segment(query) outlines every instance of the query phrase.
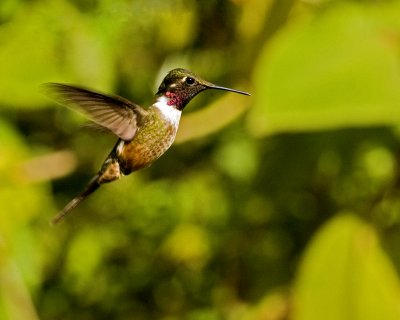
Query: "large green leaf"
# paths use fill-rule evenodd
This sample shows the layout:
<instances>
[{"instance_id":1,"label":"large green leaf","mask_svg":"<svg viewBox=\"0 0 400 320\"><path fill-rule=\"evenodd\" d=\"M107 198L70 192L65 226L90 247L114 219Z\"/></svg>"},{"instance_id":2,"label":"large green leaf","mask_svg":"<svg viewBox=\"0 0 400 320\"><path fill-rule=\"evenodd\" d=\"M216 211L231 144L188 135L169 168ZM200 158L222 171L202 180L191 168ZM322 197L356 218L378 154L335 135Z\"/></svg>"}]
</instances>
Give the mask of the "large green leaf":
<instances>
[{"instance_id":1,"label":"large green leaf","mask_svg":"<svg viewBox=\"0 0 400 320\"><path fill-rule=\"evenodd\" d=\"M400 319L400 295L398 278L393 267L381 248L374 230L368 225L351 215L344 215L336 218L325 226L313 239L300 266L297 284L295 288L296 307L293 319L298 320L357 320Z\"/></svg>"},{"instance_id":2,"label":"large green leaf","mask_svg":"<svg viewBox=\"0 0 400 320\"><path fill-rule=\"evenodd\" d=\"M256 88L256 103L249 118L249 125L253 132L258 135L286 131L316 130L339 127L390 124L400 123L400 79L398 55L398 45L394 35L400 31L400 24L393 22L393 16L399 12L399 3L372 7L342 3L320 12L315 17L298 19L276 36L264 49L257 65L254 80Z\"/></svg>"}]
</instances>

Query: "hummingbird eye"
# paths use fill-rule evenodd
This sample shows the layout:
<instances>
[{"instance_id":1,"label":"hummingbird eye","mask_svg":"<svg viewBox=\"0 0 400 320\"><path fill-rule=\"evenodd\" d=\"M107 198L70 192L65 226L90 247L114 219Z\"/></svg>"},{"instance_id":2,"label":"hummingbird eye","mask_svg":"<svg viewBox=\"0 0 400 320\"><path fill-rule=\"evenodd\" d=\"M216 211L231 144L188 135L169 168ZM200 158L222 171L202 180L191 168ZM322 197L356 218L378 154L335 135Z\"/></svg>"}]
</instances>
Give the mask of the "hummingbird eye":
<instances>
[{"instance_id":1,"label":"hummingbird eye","mask_svg":"<svg viewBox=\"0 0 400 320\"><path fill-rule=\"evenodd\" d=\"M186 77L185 82L187 83L185 84L192 85L196 82L195 81L194 79L190 77Z\"/></svg>"}]
</instances>

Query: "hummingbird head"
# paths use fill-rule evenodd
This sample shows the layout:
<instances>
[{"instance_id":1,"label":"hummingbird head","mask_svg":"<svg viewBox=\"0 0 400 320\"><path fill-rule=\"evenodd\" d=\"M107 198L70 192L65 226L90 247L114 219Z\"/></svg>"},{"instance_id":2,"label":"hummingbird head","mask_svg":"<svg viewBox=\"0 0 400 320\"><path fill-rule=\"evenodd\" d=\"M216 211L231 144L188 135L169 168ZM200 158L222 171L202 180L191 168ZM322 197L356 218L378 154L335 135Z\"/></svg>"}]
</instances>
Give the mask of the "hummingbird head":
<instances>
[{"instance_id":1,"label":"hummingbird head","mask_svg":"<svg viewBox=\"0 0 400 320\"><path fill-rule=\"evenodd\" d=\"M157 92L157 96L161 96L163 95L170 99L168 104L175 107L179 110L183 110L187 103L200 92L209 89L213 89L229 91L239 93L239 94L250 95L250 94L245 92L215 85L205 80L188 70L179 68L170 71L163 80Z\"/></svg>"}]
</instances>

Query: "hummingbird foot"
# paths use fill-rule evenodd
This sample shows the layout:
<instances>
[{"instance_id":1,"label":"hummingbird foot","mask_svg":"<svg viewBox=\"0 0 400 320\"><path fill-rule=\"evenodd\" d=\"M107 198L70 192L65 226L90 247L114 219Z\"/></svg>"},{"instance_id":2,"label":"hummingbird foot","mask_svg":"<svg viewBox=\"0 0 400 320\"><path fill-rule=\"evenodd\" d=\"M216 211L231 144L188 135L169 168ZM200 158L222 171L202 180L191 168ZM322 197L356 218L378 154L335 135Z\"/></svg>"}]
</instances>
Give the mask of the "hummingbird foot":
<instances>
[{"instance_id":1,"label":"hummingbird foot","mask_svg":"<svg viewBox=\"0 0 400 320\"><path fill-rule=\"evenodd\" d=\"M108 158L104 163L100 171L98 180L99 184L101 184L111 182L117 180L121 177L121 172L120 165L117 159L113 158Z\"/></svg>"}]
</instances>

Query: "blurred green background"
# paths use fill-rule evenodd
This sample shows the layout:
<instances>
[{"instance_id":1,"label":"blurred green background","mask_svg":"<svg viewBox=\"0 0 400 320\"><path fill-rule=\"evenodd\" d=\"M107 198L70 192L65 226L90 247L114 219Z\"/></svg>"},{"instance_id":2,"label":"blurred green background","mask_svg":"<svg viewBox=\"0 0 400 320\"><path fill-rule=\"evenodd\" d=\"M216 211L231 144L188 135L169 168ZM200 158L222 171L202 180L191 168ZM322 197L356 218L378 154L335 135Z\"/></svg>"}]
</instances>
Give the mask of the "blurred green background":
<instances>
[{"instance_id":1,"label":"blurred green background","mask_svg":"<svg viewBox=\"0 0 400 320\"><path fill-rule=\"evenodd\" d=\"M0 11L0 320L63 319L315 320L400 319L400 89L400 1L258 0L1 0ZM251 97L219 92L203 92L187 106L175 145L153 166L100 189L60 225L50 228L48 220L86 185L114 145L116 138L80 128L86 121L77 114L50 101L37 88L43 82L66 82L121 95L145 105L149 103L164 74L175 67L186 67L214 83L252 92Z\"/></svg>"}]
</instances>

